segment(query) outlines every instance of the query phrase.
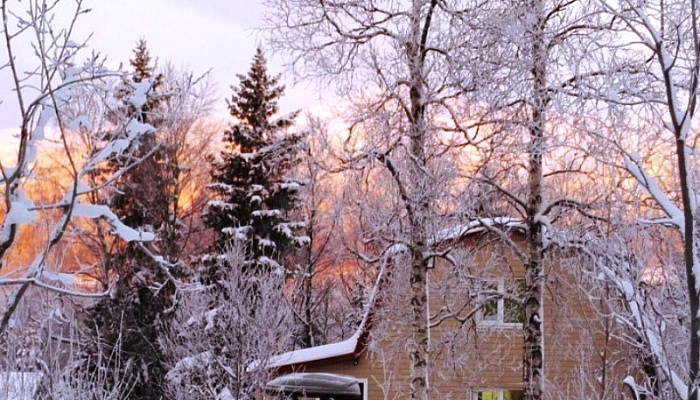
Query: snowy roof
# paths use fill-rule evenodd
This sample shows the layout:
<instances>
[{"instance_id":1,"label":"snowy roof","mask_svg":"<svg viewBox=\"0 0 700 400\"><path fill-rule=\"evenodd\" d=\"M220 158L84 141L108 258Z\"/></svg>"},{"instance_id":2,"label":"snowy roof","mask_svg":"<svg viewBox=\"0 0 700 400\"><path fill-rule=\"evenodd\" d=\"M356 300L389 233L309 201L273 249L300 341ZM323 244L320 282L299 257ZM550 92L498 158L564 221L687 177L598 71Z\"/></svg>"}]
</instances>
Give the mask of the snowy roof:
<instances>
[{"instance_id":1,"label":"snowy roof","mask_svg":"<svg viewBox=\"0 0 700 400\"><path fill-rule=\"evenodd\" d=\"M30 400L34 399L37 390L42 377L42 373L32 372L0 372L0 398L8 400Z\"/></svg>"},{"instance_id":2,"label":"snowy roof","mask_svg":"<svg viewBox=\"0 0 700 400\"><path fill-rule=\"evenodd\" d=\"M276 368L347 356L357 356L363 348L363 335L365 337L371 323L371 318L379 289L385 275L385 266L383 266L378 273L375 284L366 307L365 314L362 321L353 335L347 339L339 342L292 351L273 356L264 364L268 368ZM258 360L251 363L247 368L248 371L254 370L260 365L260 361Z\"/></svg>"},{"instance_id":3,"label":"snowy roof","mask_svg":"<svg viewBox=\"0 0 700 400\"><path fill-rule=\"evenodd\" d=\"M433 244L436 244L451 240L457 239L472 234L484 232L491 228L502 229L524 229L526 226L523 220L509 217L495 217L493 218L480 218L469 221L468 223L445 229L437 232L433 239Z\"/></svg>"},{"instance_id":4,"label":"snowy roof","mask_svg":"<svg viewBox=\"0 0 700 400\"><path fill-rule=\"evenodd\" d=\"M278 368L284 366L298 364L350 355L354 354L358 346L358 342L363 328L362 324L355 333L349 338L343 341L309 348L292 351L271 357L268 362L268 367L273 368Z\"/></svg>"},{"instance_id":5,"label":"snowy roof","mask_svg":"<svg viewBox=\"0 0 700 400\"><path fill-rule=\"evenodd\" d=\"M480 218L472 220L467 223L440 230L429 238L428 244L432 246L437 246L447 242L463 238L469 235L486 232L491 228L503 230L517 230L524 231L527 227L523 220L510 217L495 217L493 218ZM408 246L404 243L396 243L388 247L384 254L388 255L394 255L408 251Z\"/></svg>"}]
</instances>

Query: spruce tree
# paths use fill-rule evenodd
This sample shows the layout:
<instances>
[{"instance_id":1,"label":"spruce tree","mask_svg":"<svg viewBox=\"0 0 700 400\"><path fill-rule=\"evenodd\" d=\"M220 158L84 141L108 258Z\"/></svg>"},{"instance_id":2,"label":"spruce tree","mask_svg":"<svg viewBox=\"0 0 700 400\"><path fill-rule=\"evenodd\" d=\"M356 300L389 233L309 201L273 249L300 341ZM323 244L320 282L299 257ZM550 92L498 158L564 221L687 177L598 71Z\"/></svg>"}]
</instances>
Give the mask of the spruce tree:
<instances>
[{"instance_id":1,"label":"spruce tree","mask_svg":"<svg viewBox=\"0 0 700 400\"><path fill-rule=\"evenodd\" d=\"M89 336L93 339L86 366L90 370L99 368L115 377L128 377L132 386L127 398L140 399L159 399L163 397L163 384L166 371L163 352L159 344L159 336L167 316L164 311L171 307L174 288L160 265L139 247L146 244L153 253L163 255L167 261L176 257L171 254L162 254L157 243L145 244L127 243L116 247L114 252L105 255L106 271L119 277L111 297L103 299L90 309L86 321ZM145 41L141 40L134 51L134 58L129 61L134 70L117 95L122 114L128 119L152 125L155 130L140 137L129 151L111 160L109 168L120 169L137 159L141 160L116 181L105 201L125 225L144 231L152 231L159 234L173 231L167 227L173 223L170 217L170 195L174 177L169 167L171 155L158 136L157 129L163 122L159 113L161 76L155 76ZM106 381L110 384L120 384L119 379Z\"/></svg>"},{"instance_id":2,"label":"spruce tree","mask_svg":"<svg viewBox=\"0 0 700 400\"><path fill-rule=\"evenodd\" d=\"M259 48L254 57L249 72L245 75L238 75L239 85L233 88L233 94L228 104L230 113L236 121L224 133L223 140L225 147L218 160L211 159L213 183L209 186L217 198L209 203L209 207L204 217L206 225L216 231L215 251L222 254L231 240L243 241L247 247L245 268L253 268L261 273L270 272L283 273L287 271L280 262L293 245L307 245L308 239L297 234L304 222L292 220L291 215L298 203L299 183L288 179L288 173L298 162L304 144L300 135L287 133L287 128L293 124L296 113L283 117L277 117L279 100L285 89L279 83L279 76L268 76L266 59Z\"/></svg>"}]
</instances>

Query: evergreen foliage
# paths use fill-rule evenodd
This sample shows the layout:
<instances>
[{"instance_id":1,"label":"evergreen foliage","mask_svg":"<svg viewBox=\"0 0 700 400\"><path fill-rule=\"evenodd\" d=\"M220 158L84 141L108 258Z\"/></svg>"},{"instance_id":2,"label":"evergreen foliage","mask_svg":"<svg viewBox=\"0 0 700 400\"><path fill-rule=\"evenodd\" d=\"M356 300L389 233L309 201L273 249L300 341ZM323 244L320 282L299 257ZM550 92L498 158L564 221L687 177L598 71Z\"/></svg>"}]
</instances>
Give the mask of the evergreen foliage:
<instances>
[{"instance_id":1,"label":"evergreen foliage","mask_svg":"<svg viewBox=\"0 0 700 400\"><path fill-rule=\"evenodd\" d=\"M105 257L106 271L119 277L112 297L103 299L89 311L86 323L92 346L87 364L87 369L102 368L117 376L130 376L132 387L127 398L140 399L159 399L163 397L162 383L165 372L163 349L160 348L159 337L167 317L166 312L172 305L173 284L168 279L161 265L139 247L141 243L126 243ZM174 232L170 209L172 189L176 178L171 167L172 153L158 135L157 129L163 122L158 110L163 97L159 91L161 75L154 76L154 69L144 40L140 40L134 52L134 57L130 62L134 70L130 79L126 81L118 96L128 120L133 120L153 126L154 131L141 137L132 150L110 161L111 167L117 171L137 159L138 163L116 181L106 201L122 222L140 230L157 232L161 246L172 250L177 246L164 246L163 242L169 243L175 241L177 237L163 237ZM176 260L176 254L165 254L154 244L149 244L150 250L170 261Z\"/></svg>"},{"instance_id":2,"label":"evergreen foliage","mask_svg":"<svg viewBox=\"0 0 700 400\"><path fill-rule=\"evenodd\" d=\"M146 42L142 39L138 43L130 63L134 69L130 81L126 82L120 96L126 108L127 118L151 125L155 128L153 132L142 137L133 152L128 153L128 157L144 158L137 165L122 176L117 182L109 200L111 209L129 226L157 230L169 221L170 202L169 195L174 178L168 170L168 165L170 158L169 150L163 141L158 138L156 131L159 125L163 125L162 116L157 112L164 96L159 92L162 82L162 75L154 76L153 67L150 63L151 59L146 46ZM117 158L111 162L118 166L127 160Z\"/></svg>"},{"instance_id":3,"label":"evergreen foliage","mask_svg":"<svg viewBox=\"0 0 700 400\"><path fill-rule=\"evenodd\" d=\"M285 273L285 268L279 263L292 246L306 245L309 239L296 233L305 224L300 221L293 221L290 216L297 205L300 182L288 179L289 172L298 162L304 143L300 135L288 133L286 128L292 126L296 113L285 117L275 118L278 111L278 99L283 95L284 87L279 84L279 77L268 76L266 61L262 51L258 48L248 75L238 75L241 84L234 89L229 105L230 114L237 120L224 133L225 148L220 154L220 160L211 159L213 183L209 186L217 198L209 203L204 222L217 233L215 251L221 254L231 239L248 243L247 256L245 266L261 271Z\"/></svg>"}]
</instances>

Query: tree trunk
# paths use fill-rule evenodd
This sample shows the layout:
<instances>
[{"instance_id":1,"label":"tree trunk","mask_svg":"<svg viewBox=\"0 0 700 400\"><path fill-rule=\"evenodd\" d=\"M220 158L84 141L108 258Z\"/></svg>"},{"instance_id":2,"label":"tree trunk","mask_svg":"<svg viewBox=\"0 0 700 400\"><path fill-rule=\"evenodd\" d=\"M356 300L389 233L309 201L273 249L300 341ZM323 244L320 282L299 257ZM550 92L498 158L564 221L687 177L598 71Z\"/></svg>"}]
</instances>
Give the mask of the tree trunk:
<instances>
[{"instance_id":1,"label":"tree trunk","mask_svg":"<svg viewBox=\"0 0 700 400\"><path fill-rule=\"evenodd\" d=\"M425 151L427 131L426 127L424 98L425 94L424 64L426 53L426 44L433 11L437 2L432 0L423 19L421 18L424 1L413 0L411 28L412 39L406 49L408 58L411 83L409 94L410 98L410 148L413 166L411 170L412 192L408 205L411 227L412 261L410 281L411 287L412 330L413 332L410 352L411 366L411 400L429 400L428 368L429 352L427 282L428 265L424 255L426 248L426 223L429 215L430 205L428 197L429 189L429 178L426 174L426 160Z\"/></svg>"},{"instance_id":2,"label":"tree trunk","mask_svg":"<svg viewBox=\"0 0 700 400\"><path fill-rule=\"evenodd\" d=\"M543 204L543 154L545 150L545 135L546 109L548 101L546 87L546 76L547 50L544 41L544 33L542 5L541 1L532 1L531 12L535 18L531 27L531 70L533 82L533 96L531 104L531 117L529 129L530 142L528 152L529 163L528 180L528 194L526 211L528 258L525 268L526 288L524 303L525 320L523 324L524 346L523 374L525 400L539 400L543 398L544 388L544 352L542 302L543 284L543 255L544 251L541 215Z\"/></svg>"},{"instance_id":3,"label":"tree trunk","mask_svg":"<svg viewBox=\"0 0 700 400\"><path fill-rule=\"evenodd\" d=\"M685 142L680 135L680 126L676 126L676 135L677 155L685 224L684 229L684 255L689 299L690 333L690 345L688 379L689 400L698 400L697 381L700 368L700 316L698 312L700 307L700 302L697 284L697 278L694 274L696 249L695 242L695 226L690 196L688 173L685 154Z\"/></svg>"},{"instance_id":4,"label":"tree trunk","mask_svg":"<svg viewBox=\"0 0 700 400\"><path fill-rule=\"evenodd\" d=\"M427 297L426 293L427 275L427 268L425 268L423 261L423 257L421 252L414 252L412 258L411 279L410 277L411 291L411 308L413 316L412 327L413 334L410 352L411 370L411 400L429 400L427 375L428 373L428 362L429 346L427 324Z\"/></svg>"}]
</instances>

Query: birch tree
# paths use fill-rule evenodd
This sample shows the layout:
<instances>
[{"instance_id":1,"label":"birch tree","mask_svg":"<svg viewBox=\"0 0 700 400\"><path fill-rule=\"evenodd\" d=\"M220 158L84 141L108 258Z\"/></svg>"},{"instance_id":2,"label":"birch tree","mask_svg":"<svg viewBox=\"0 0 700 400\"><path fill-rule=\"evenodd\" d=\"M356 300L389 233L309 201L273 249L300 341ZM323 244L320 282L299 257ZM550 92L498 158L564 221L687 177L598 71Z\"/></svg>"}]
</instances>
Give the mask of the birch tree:
<instances>
[{"instance_id":1,"label":"birch tree","mask_svg":"<svg viewBox=\"0 0 700 400\"><path fill-rule=\"evenodd\" d=\"M49 2L36 0L18 5L3 0L1 8L3 22L2 31L7 59L1 67L11 78L16 103L9 108L17 113L18 126L15 164L3 159L0 165L3 201L3 216L0 231L0 260L5 261L14 249L23 226L41 221L50 225L48 237L29 265L16 266L14 276L2 275L0 285L10 289L0 320L0 333L6 329L23 296L32 285L73 295L87 295L76 291L54 287L42 278L48 268L49 256L63 239L71 220L81 217L108 221L117 237L127 241L148 241L154 239L152 234L139 232L124 225L110 209L104 206L88 204L86 197L98 188L88 185L87 176L110 157L128 151L129 144L154 129L149 125L133 119L122 118L108 129L126 131L124 136L110 140L107 132L98 139L100 150L82 159L69 139L72 131L91 124L89 116L82 115L71 118L64 111L79 87L95 92L95 99L106 99L113 90L108 78L120 75L104 68L99 57L94 55L83 62L77 61L77 52L85 46L70 39L79 16L88 11L79 0L68 5L64 2ZM40 146L55 140L68 163L70 178L63 189L65 194L57 201L47 204L36 204L27 194L26 188L34 179L32 170L41 154ZM54 14L65 7L70 7L73 16L64 27L54 26ZM131 99L134 104L149 90L144 84L133 92ZM112 173L111 178L119 176L132 165L141 160L137 160ZM19 51L30 42L34 52L28 55ZM103 185L110 185L113 179L107 178ZM2 264L0 271L8 267ZM105 295L101 293L87 296Z\"/></svg>"},{"instance_id":2,"label":"birch tree","mask_svg":"<svg viewBox=\"0 0 700 400\"><path fill-rule=\"evenodd\" d=\"M347 152L341 157L345 168L368 171L377 167L390 184L377 190L386 192L398 207L390 218L366 233L365 242L370 243L379 254L396 244L406 245L410 254L409 268L411 324L408 350L410 361L410 399L427 399L431 397L428 379L430 364L426 290L428 270L432 256L429 239L437 202L435 193L443 193L438 187L444 183L437 168L440 152L435 144L439 142L433 117L454 94L444 78L450 74L449 57L455 46L449 33L448 14L443 11L443 2L418 0L401 2L295 0L291 1L267 1L272 46L290 56L292 66L301 77L319 78L324 82L331 82L354 103L353 112L348 119L352 127L346 145ZM385 235L378 228L388 223L395 230Z\"/></svg>"},{"instance_id":3,"label":"birch tree","mask_svg":"<svg viewBox=\"0 0 700 400\"><path fill-rule=\"evenodd\" d=\"M309 244L291 254L292 264L296 264L291 276L292 284L291 301L298 332L295 336L295 340L299 347L304 348L328 343L336 338L330 337L330 330L339 322L330 317L329 312L339 306L336 296L340 288L338 282L339 278L333 269L336 264L342 264L342 244L339 238L340 219L338 215L340 201L339 188L333 185L333 176L324 164L328 157L324 150L328 134L327 127L318 119L312 117L304 130L309 132L306 141L305 154L300 164L295 169L296 180L303 183L300 195L299 219L306 222L302 234L309 238Z\"/></svg>"},{"instance_id":4,"label":"birch tree","mask_svg":"<svg viewBox=\"0 0 700 400\"><path fill-rule=\"evenodd\" d=\"M698 277L699 248L697 192L698 171L696 158L698 133L696 116L700 65L700 27L698 1L600 2L610 16L620 21L624 28L616 39L607 61L616 68L594 95L606 101L607 108L603 111L608 123L601 124L593 133L607 148L621 156L620 168L624 169L652 206L637 209L638 222L672 227L680 236L683 250L684 272L683 276L687 292L687 354L671 354L659 345L658 332L654 332L653 313L639 316L637 321L646 350L653 358L653 365L672 389L675 398L697 400L700 369L700 288ZM630 307L642 309L645 299L639 297L639 283L626 278L624 270L617 273L612 269L611 279L630 302ZM685 360L685 368L679 368L679 357Z\"/></svg>"},{"instance_id":5,"label":"birch tree","mask_svg":"<svg viewBox=\"0 0 700 400\"><path fill-rule=\"evenodd\" d=\"M509 215L522 219L526 226L526 245L524 249L511 242L511 246L525 267L525 290L522 301L524 312L523 335L524 339L523 372L524 393L527 400L543 399L546 387L546 353L543 336L547 322L543 312L544 277L547 273L546 254L551 242L544 233L552 228L554 220L569 226L574 219L570 215L577 213L585 219L592 215L590 200L578 200L573 198L562 181L575 175L593 183L581 166L583 157L566 144L573 139L561 135L562 131L572 131L571 114L586 109L580 100L572 97L567 89L571 82L597 73L594 58L599 50L598 41L605 37L611 24L588 2L534 0L525 2L492 2L482 8L465 8L463 20L469 28L463 51L475 57L476 61L462 60L468 75L480 76L473 95L466 101L483 105L484 112L479 122L497 132L490 146L481 146L485 166L477 173L476 182L490 186L500 199L511 205Z\"/></svg>"}]
</instances>

